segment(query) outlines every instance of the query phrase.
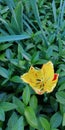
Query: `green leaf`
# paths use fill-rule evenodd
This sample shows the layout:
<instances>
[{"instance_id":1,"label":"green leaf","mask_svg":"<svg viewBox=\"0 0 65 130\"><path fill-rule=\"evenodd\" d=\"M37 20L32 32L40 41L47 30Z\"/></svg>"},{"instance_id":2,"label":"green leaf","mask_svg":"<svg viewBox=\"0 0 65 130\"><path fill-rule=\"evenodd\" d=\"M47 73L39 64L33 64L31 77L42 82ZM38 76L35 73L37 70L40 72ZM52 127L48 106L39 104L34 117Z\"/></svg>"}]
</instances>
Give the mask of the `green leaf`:
<instances>
[{"instance_id":1,"label":"green leaf","mask_svg":"<svg viewBox=\"0 0 65 130\"><path fill-rule=\"evenodd\" d=\"M7 125L8 127L6 128L11 129L12 129L14 125L14 123L15 125L18 119L18 117L16 113L14 111L8 121Z\"/></svg>"},{"instance_id":2,"label":"green leaf","mask_svg":"<svg viewBox=\"0 0 65 130\"><path fill-rule=\"evenodd\" d=\"M13 76L10 80L13 82L18 83L22 83L22 81L20 77L18 76Z\"/></svg>"},{"instance_id":3,"label":"green leaf","mask_svg":"<svg viewBox=\"0 0 65 130\"><path fill-rule=\"evenodd\" d=\"M11 34L15 34L14 33L11 27L10 26L4 19L0 18L0 20L8 31L10 35ZM2 34L4 31L5 36L9 34L2 29Z\"/></svg>"},{"instance_id":4,"label":"green leaf","mask_svg":"<svg viewBox=\"0 0 65 130\"><path fill-rule=\"evenodd\" d=\"M58 129L52 128L51 130L60 130Z\"/></svg>"},{"instance_id":5,"label":"green leaf","mask_svg":"<svg viewBox=\"0 0 65 130\"><path fill-rule=\"evenodd\" d=\"M6 68L0 67L0 75L5 78L9 78L9 75L8 70L4 69Z\"/></svg>"},{"instance_id":6,"label":"green leaf","mask_svg":"<svg viewBox=\"0 0 65 130\"><path fill-rule=\"evenodd\" d=\"M62 126L65 126L65 112L63 115L63 119Z\"/></svg>"},{"instance_id":7,"label":"green leaf","mask_svg":"<svg viewBox=\"0 0 65 130\"><path fill-rule=\"evenodd\" d=\"M25 20L30 24L28 25L32 25L30 26L35 29L37 32L37 29L35 25L34 25L32 21L30 21L28 17L24 14L23 13Z\"/></svg>"},{"instance_id":8,"label":"green leaf","mask_svg":"<svg viewBox=\"0 0 65 130\"><path fill-rule=\"evenodd\" d=\"M56 128L60 126L62 121L62 117L60 113L58 112L56 112L51 118L50 120L51 128Z\"/></svg>"},{"instance_id":9,"label":"green leaf","mask_svg":"<svg viewBox=\"0 0 65 130\"><path fill-rule=\"evenodd\" d=\"M49 46L51 47L48 47L46 54L46 55L49 59L52 55L53 57L53 50L54 46Z\"/></svg>"},{"instance_id":10,"label":"green leaf","mask_svg":"<svg viewBox=\"0 0 65 130\"><path fill-rule=\"evenodd\" d=\"M18 59L10 59L10 61L13 65L18 66L19 64L18 63ZM10 58L10 57L9 56L9 58Z\"/></svg>"},{"instance_id":11,"label":"green leaf","mask_svg":"<svg viewBox=\"0 0 65 130\"><path fill-rule=\"evenodd\" d=\"M34 54L32 56L31 63L34 64L38 61L39 61L39 52L34 52Z\"/></svg>"},{"instance_id":12,"label":"green leaf","mask_svg":"<svg viewBox=\"0 0 65 130\"><path fill-rule=\"evenodd\" d=\"M29 124L30 125L34 128L37 128L38 126L38 124L36 116L34 110L33 111L32 107L28 106L27 108L26 106L25 112L25 116L27 120L27 121Z\"/></svg>"},{"instance_id":13,"label":"green leaf","mask_svg":"<svg viewBox=\"0 0 65 130\"><path fill-rule=\"evenodd\" d=\"M20 3L19 1L15 9L15 14L17 22L15 20L13 16L12 14L11 26L13 27L13 30L14 28L16 32L17 31L22 32L23 30L23 8L21 0ZM16 27L18 23L18 30ZM14 24L13 25L13 23L14 23Z\"/></svg>"},{"instance_id":14,"label":"green leaf","mask_svg":"<svg viewBox=\"0 0 65 130\"><path fill-rule=\"evenodd\" d=\"M17 98L15 97L13 97L13 103L17 106L16 109L20 114L24 114L24 111L25 107L24 103Z\"/></svg>"},{"instance_id":15,"label":"green leaf","mask_svg":"<svg viewBox=\"0 0 65 130\"><path fill-rule=\"evenodd\" d=\"M9 1L6 0L5 1L8 5L8 6L12 5L10 6L14 7L14 1L12 0L7 0Z\"/></svg>"},{"instance_id":16,"label":"green leaf","mask_svg":"<svg viewBox=\"0 0 65 130\"><path fill-rule=\"evenodd\" d=\"M12 129L13 130L24 130L24 123L22 115L14 125Z\"/></svg>"},{"instance_id":17,"label":"green leaf","mask_svg":"<svg viewBox=\"0 0 65 130\"><path fill-rule=\"evenodd\" d=\"M57 101L61 103L61 104L65 104L65 92L61 91L57 92L56 95Z\"/></svg>"},{"instance_id":18,"label":"green leaf","mask_svg":"<svg viewBox=\"0 0 65 130\"><path fill-rule=\"evenodd\" d=\"M61 25L63 25L63 18L64 18L65 1L61 1L61 4L60 4L60 9L62 9L60 11L61 12L61 19L60 19ZM62 3L64 4L62 5ZM64 2L64 3L63 2Z\"/></svg>"},{"instance_id":19,"label":"green leaf","mask_svg":"<svg viewBox=\"0 0 65 130\"><path fill-rule=\"evenodd\" d=\"M11 46L13 45L10 43L8 44L1 44L0 47L0 51L2 51L10 47Z\"/></svg>"},{"instance_id":20,"label":"green leaf","mask_svg":"<svg viewBox=\"0 0 65 130\"><path fill-rule=\"evenodd\" d=\"M13 58L14 54L13 54L11 49L6 49L6 53L5 53L8 60Z\"/></svg>"},{"instance_id":21,"label":"green leaf","mask_svg":"<svg viewBox=\"0 0 65 130\"><path fill-rule=\"evenodd\" d=\"M12 110L16 108L16 105L14 103L4 102L0 102L0 109L3 109L4 111L8 111Z\"/></svg>"},{"instance_id":22,"label":"green leaf","mask_svg":"<svg viewBox=\"0 0 65 130\"><path fill-rule=\"evenodd\" d=\"M61 85L65 83L65 76L63 77L61 77L58 84ZM63 69L64 69L64 68L63 67Z\"/></svg>"},{"instance_id":23,"label":"green leaf","mask_svg":"<svg viewBox=\"0 0 65 130\"><path fill-rule=\"evenodd\" d=\"M20 55L26 59L26 60L30 61L31 57L31 55L25 51L21 45L22 44L18 44L18 51L19 55L22 54Z\"/></svg>"},{"instance_id":24,"label":"green leaf","mask_svg":"<svg viewBox=\"0 0 65 130\"><path fill-rule=\"evenodd\" d=\"M31 36L27 34L23 34L21 35L9 35L5 37L6 36L0 36L0 43L5 42L6 42L9 41L7 42L12 41L16 41L20 40L29 39L30 37Z\"/></svg>"},{"instance_id":25,"label":"green leaf","mask_svg":"<svg viewBox=\"0 0 65 130\"><path fill-rule=\"evenodd\" d=\"M0 112L0 121L4 121L5 119L5 114L3 109L1 107Z\"/></svg>"},{"instance_id":26,"label":"green leaf","mask_svg":"<svg viewBox=\"0 0 65 130\"><path fill-rule=\"evenodd\" d=\"M38 106L38 101L35 95L33 95L30 99L30 105L35 111Z\"/></svg>"},{"instance_id":27,"label":"green leaf","mask_svg":"<svg viewBox=\"0 0 65 130\"><path fill-rule=\"evenodd\" d=\"M44 117L40 117L39 119L42 126L44 130L50 130L50 125L49 121L45 118Z\"/></svg>"},{"instance_id":28,"label":"green leaf","mask_svg":"<svg viewBox=\"0 0 65 130\"><path fill-rule=\"evenodd\" d=\"M58 91L65 90L65 83L63 83L63 85L62 83L58 89Z\"/></svg>"},{"instance_id":29,"label":"green leaf","mask_svg":"<svg viewBox=\"0 0 65 130\"><path fill-rule=\"evenodd\" d=\"M50 103L54 111L57 111L58 107L58 103L54 97L52 95L50 98Z\"/></svg>"},{"instance_id":30,"label":"green leaf","mask_svg":"<svg viewBox=\"0 0 65 130\"><path fill-rule=\"evenodd\" d=\"M0 61L4 62L8 60L5 58L5 53L1 54L0 55Z\"/></svg>"},{"instance_id":31,"label":"green leaf","mask_svg":"<svg viewBox=\"0 0 65 130\"><path fill-rule=\"evenodd\" d=\"M34 1L30 0L33 11L33 12L38 23L40 29L42 33L41 37L42 35L41 39L42 37L43 42L44 40L46 45L48 48L48 44L47 39L44 32L42 28L42 24L40 20L39 13L37 5L36 0L32 0Z\"/></svg>"},{"instance_id":32,"label":"green leaf","mask_svg":"<svg viewBox=\"0 0 65 130\"><path fill-rule=\"evenodd\" d=\"M25 104L26 105L28 105L30 98L30 91L29 86L26 86L24 89L22 97L23 101Z\"/></svg>"},{"instance_id":33,"label":"green leaf","mask_svg":"<svg viewBox=\"0 0 65 130\"><path fill-rule=\"evenodd\" d=\"M52 5L53 12L54 18L55 23L57 19L56 18L56 9L55 0L53 0Z\"/></svg>"},{"instance_id":34,"label":"green leaf","mask_svg":"<svg viewBox=\"0 0 65 130\"><path fill-rule=\"evenodd\" d=\"M12 23L15 24L15 25L18 31L19 29L19 27L18 22L16 16L16 14L13 7L12 2L11 0L7 0L9 1L5 0L11 12L15 22Z\"/></svg>"},{"instance_id":35,"label":"green leaf","mask_svg":"<svg viewBox=\"0 0 65 130\"><path fill-rule=\"evenodd\" d=\"M34 128L30 126L30 129L28 130L36 130Z\"/></svg>"},{"instance_id":36,"label":"green leaf","mask_svg":"<svg viewBox=\"0 0 65 130\"><path fill-rule=\"evenodd\" d=\"M63 48L62 43L63 43L59 35L58 34L58 38L59 50L59 56L62 56L62 51L63 53L62 46Z\"/></svg>"},{"instance_id":37,"label":"green leaf","mask_svg":"<svg viewBox=\"0 0 65 130\"><path fill-rule=\"evenodd\" d=\"M60 111L62 115L65 113L65 105L61 104L60 105Z\"/></svg>"}]
</instances>

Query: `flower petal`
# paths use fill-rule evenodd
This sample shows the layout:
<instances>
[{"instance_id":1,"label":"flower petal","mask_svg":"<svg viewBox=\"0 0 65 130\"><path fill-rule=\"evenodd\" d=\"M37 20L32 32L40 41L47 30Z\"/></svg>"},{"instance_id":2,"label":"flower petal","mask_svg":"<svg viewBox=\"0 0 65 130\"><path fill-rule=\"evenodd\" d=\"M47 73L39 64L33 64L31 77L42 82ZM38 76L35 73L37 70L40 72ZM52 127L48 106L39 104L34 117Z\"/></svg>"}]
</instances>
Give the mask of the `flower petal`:
<instances>
[{"instance_id":1,"label":"flower petal","mask_svg":"<svg viewBox=\"0 0 65 130\"><path fill-rule=\"evenodd\" d=\"M47 62L49 63L43 64L43 65L41 69L43 74L44 82L47 82L49 79L51 81L53 79L54 75L54 70L53 65L51 61Z\"/></svg>"},{"instance_id":2,"label":"flower petal","mask_svg":"<svg viewBox=\"0 0 65 130\"><path fill-rule=\"evenodd\" d=\"M28 72L22 75L21 78L24 82L28 83L32 88L35 87L39 86L38 87L40 86L37 84L37 80L41 80L41 73L40 69L38 70L37 70L33 67L31 66Z\"/></svg>"},{"instance_id":3,"label":"flower petal","mask_svg":"<svg viewBox=\"0 0 65 130\"><path fill-rule=\"evenodd\" d=\"M60 76L58 74L54 74L54 79L52 81L48 81L44 86L44 91L42 92L47 92L48 93L52 92L56 85L58 80L58 76Z\"/></svg>"},{"instance_id":4,"label":"flower petal","mask_svg":"<svg viewBox=\"0 0 65 130\"><path fill-rule=\"evenodd\" d=\"M56 80L57 79L59 75L55 73L54 76L54 77L52 81Z\"/></svg>"}]
</instances>

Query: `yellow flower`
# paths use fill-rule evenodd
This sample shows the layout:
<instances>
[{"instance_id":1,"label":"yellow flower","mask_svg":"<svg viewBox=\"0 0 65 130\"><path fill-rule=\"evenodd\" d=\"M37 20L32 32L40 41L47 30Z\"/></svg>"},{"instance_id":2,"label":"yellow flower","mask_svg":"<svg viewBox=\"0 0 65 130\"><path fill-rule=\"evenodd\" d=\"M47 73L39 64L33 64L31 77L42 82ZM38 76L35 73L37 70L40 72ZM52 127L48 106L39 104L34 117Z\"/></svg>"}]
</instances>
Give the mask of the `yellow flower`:
<instances>
[{"instance_id":1,"label":"yellow flower","mask_svg":"<svg viewBox=\"0 0 65 130\"><path fill-rule=\"evenodd\" d=\"M56 85L58 80L58 76L60 76L56 73L54 73L54 69L53 65L51 61L47 62L45 65L44 63L41 69L35 69L32 65L29 70L29 71L21 76L21 78L22 80L30 85L36 93L41 95L46 92L48 93L52 92Z\"/></svg>"}]
</instances>

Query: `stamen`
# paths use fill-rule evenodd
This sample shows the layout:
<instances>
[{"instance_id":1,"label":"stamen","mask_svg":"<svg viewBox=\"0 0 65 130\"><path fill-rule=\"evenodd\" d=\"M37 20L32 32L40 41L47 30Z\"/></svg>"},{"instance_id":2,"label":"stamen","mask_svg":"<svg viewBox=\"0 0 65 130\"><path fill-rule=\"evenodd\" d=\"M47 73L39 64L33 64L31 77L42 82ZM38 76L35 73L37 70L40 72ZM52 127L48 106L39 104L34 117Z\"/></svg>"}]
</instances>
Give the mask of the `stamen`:
<instances>
[{"instance_id":1,"label":"stamen","mask_svg":"<svg viewBox=\"0 0 65 130\"><path fill-rule=\"evenodd\" d=\"M40 79L35 79L40 82L42 80Z\"/></svg>"}]
</instances>

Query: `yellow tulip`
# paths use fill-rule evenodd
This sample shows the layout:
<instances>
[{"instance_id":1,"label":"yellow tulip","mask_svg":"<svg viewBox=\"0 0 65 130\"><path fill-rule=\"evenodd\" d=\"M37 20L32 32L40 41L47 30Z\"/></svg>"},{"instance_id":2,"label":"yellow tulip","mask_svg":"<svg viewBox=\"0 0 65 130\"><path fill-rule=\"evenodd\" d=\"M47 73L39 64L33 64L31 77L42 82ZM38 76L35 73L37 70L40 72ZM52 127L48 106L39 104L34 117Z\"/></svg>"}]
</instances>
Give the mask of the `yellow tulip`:
<instances>
[{"instance_id":1,"label":"yellow tulip","mask_svg":"<svg viewBox=\"0 0 65 130\"><path fill-rule=\"evenodd\" d=\"M41 69L35 69L32 65L29 70L29 71L21 76L21 78L24 82L28 83L37 94L41 95L45 93L45 92L48 93L52 92L55 87L57 83L59 74L55 73L54 74L54 69L53 65L51 61L48 62L44 64L43 65Z\"/></svg>"}]
</instances>

